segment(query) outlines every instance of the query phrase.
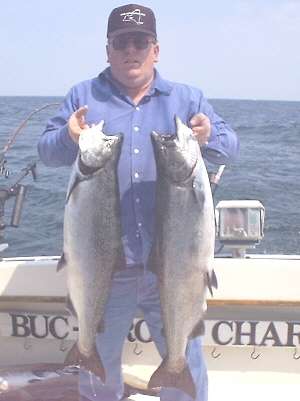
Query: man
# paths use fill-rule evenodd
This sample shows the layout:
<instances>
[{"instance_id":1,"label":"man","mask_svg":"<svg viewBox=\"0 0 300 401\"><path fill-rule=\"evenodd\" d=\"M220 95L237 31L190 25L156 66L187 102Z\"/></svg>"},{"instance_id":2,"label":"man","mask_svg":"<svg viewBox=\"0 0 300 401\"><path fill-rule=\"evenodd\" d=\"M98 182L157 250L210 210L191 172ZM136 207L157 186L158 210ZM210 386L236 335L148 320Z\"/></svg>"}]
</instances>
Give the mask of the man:
<instances>
[{"instance_id":1,"label":"man","mask_svg":"<svg viewBox=\"0 0 300 401\"><path fill-rule=\"evenodd\" d=\"M49 121L38 145L41 160L48 166L72 165L78 151L78 139L83 129L104 119L104 133L109 134L123 133L124 138L118 168L124 249L127 263L122 272L116 274L105 314L104 325L106 330L97 336L97 348L103 362L106 373L106 383L102 384L98 379L86 372L81 373L80 389L83 399L110 401L121 400L123 393L123 385L121 373L121 356L123 344L138 308L142 311L153 339L161 355L165 355L165 349L156 276L147 269L147 262L154 234L153 230L156 169L150 135L153 130L166 134L175 134L175 114L191 127L201 146L203 155L208 161L219 164L226 164L237 156L238 140L234 132L216 113L198 89L164 80L154 68L159 56L155 17L151 9L134 3L113 9L108 20L106 52L110 66L97 77L74 86L67 95L57 115ZM201 348L201 338L190 340L187 351L187 358L197 389L197 401L207 401L207 374ZM173 388L162 388L159 398L164 401L191 401L190 396Z\"/></svg>"}]
</instances>

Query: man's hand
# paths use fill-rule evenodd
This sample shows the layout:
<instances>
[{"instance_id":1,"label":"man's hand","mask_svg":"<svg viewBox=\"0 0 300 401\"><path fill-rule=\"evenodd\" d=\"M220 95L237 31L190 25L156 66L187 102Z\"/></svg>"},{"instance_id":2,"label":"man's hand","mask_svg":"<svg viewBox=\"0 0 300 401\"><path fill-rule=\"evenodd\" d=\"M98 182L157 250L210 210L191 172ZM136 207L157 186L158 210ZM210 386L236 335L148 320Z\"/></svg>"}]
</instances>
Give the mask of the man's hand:
<instances>
[{"instance_id":1,"label":"man's hand","mask_svg":"<svg viewBox=\"0 0 300 401\"><path fill-rule=\"evenodd\" d=\"M85 116L88 110L88 106L82 106L71 115L68 122L68 130L69 134L73 140L74 142L78 143L79 137L83 129L89 128L85 121Z\"/></svg>"},{"instance_id":2,"label":"man's hand","mask_svg":"<svg viewBox=\"0 0 300 401\"><path fill-rule=\"evenodd\" d=\"M204 114L203 113L199 113L195 115L194 115L190 121L191 128L200 145L202 145L207 144L211 133L211 126L209 118Z\"/></svg>"}]
</instances>

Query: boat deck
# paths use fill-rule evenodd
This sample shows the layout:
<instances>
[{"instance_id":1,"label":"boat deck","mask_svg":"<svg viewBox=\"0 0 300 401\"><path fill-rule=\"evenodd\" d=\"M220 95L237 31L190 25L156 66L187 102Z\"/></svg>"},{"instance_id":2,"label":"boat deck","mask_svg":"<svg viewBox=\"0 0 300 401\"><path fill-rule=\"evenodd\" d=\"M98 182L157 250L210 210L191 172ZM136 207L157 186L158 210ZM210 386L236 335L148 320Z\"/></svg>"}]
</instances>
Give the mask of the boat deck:
<instances>
[{"instance_id":1,"label":"boat deck","mask_svg":"<svg viewBox=\"0 0 300 401\"><path fill-rule=\"evenodd\" d=\"M278 375L270 374L245 374L241 372L223 372L222 375L211 373L209 376L209 401L241 401L253 401L254 399L258 401L269 399L273 401L292 400L298 399L300 392L300 383L295 381L292 376L279 374ZM0 401L86 401L79 398L77 388L77 377L72 376L56 379L54 378L41 382L32 383L24 387L9 391L0 393ZM141 401L158 401L159 397L142 394L138 393L122 400ZM105 401L96 398L95 401Z\"/></svg>"}]
</instances>

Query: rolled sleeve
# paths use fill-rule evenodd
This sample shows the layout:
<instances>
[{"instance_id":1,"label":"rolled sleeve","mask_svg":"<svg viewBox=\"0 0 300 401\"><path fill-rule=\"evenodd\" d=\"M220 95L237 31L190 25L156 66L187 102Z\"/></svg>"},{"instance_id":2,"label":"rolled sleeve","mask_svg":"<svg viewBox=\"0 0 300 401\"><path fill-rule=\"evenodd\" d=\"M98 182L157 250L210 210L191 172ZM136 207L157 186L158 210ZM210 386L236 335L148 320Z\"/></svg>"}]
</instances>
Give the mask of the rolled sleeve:
<instances>
[{"instance_id":1,"label":"rolled sleeve","mask_svg":"<svg viewBox=\"0 0 300 401\"><path fill-rule=\"evenodd\" d=\"M201 147L202 153L204 158L208 161L212 163L219 164L225 164L227 165L233 163L237 159L239 152L239 140L237 135L233 129L216 113L214 112L213 108L210 104L206 99L202 97L200 105L199 112L203 113L210 118L211 126L211 135L208 144Z\"/></svg>"},{"instance_id":2,"label":"rolled sleeve","mask_svg":"<svg viewBox=\"0 0 300 401\"><path fill-rule=\"evenodd\" d=\"M78 145L73 141L68 132L68 121L71 115L77 108L73 99L73 91L71 90L65 98L56 116L55 116L49 120L45 129L38 143L38 152L41 160L46 166L57 167L65 165L71 165L76 158L78 150Z\"/></svg>"}]
</instances>

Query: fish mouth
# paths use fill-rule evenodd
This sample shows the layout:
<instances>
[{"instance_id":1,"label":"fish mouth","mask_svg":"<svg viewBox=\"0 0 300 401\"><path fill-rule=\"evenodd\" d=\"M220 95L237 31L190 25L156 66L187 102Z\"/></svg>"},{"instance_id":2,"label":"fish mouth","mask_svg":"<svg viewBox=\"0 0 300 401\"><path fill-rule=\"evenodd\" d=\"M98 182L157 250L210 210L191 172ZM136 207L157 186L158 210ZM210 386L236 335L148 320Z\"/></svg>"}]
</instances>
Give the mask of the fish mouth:
<instances>
[{"instance_id":1,"label":"fish mouth","mask_svg":"<svg viewBox=\"0 0 300 401\"><path fill-rule=\"evenodd\" d=\"M187 185L193 177L196 168L198 164L198 159L197 154L190 153L189 147L186 141L176 133L171 135L161 134L154 131L151 134L151 138L155 155L163 171L163 175L168 178L168 180L179 186Z\"/></svg>"},{"instance_id":2,"label":"fish mouth","mask_svg":"<svg viewBox=\"0 0 300 401\"><path fill-rule=\"evenodd\" d=\"M102 138L104 142L107 146L111 146L115 143L117 143L121 141L122 139L122 134L116 135L106 135L104 133Z\"/></svg>"},{"instance_id":3,"label":"fish mouth","mask_svg":"<svg viewBox=\"0 0 300 401\"><path fill-rule=\"evenodd\" d=\"M161 145L166 144L171 144L173 141L175 144L176 139L178 139L177 134L162 134L155 132L157 131L152 131L151 134L152 140L156 143L160 143Z\"/></svg>"},{"instance_id":4,"label":"fish mouth","mask_svg":"<svg viewBox=\"0 0 300 401\"><path fill-rule=\"evenodd\" d=\"M89 135L89 136L86 134L80 135L79 140L79 145L81 152L89 151L90 150L100 145L101 145L101 148L109 149L116 143L120 142L122 139L122 135L104 135L106 134L100 132L93 135Z\"/></svg>"},{"instance_id":5,"label":"fish mouth","mask_svg":"<svg viewBox=\"0 0 300 401\"><path fill-rule=\"evenodd\" d=\"M106 135L102 133L97 133L89 138L84 135L81 142L79 137L80 159L81 164L79 168L82 174L89 175L103 168L106 163L112 158L119 157L123 136L122 134L118 135Z\"/></svg>"},{"instance_id":6,"label":"fish mouth","mask_svg":"<svg viewBox=\"0 0 300 401\"><path fill-rule=\"evenodd\" d=\"M154 131L153 130L152 135L155 137L153 138L158 138L162 141L166 142L170 141L174 141L177 137L177 135L175 134L160 134Z\"/></svg>"},{"instance_id":7,"label":"fish mouth","mask_svg":"<svg viewBox=\"0 0 300 401\"><path fill-rule=\"evenodd\" d=\"M152 138L157 141L166 142L174 142L180 147L186 147L187 143L190 139L192 139L196 141L195 137L194 137L192 129L183 123L179 117L175 115L174 120L175 118L176 131L172 134L162 134L152 130L151 134ZM184 135L182 132L184 129Z\"/></svg>"}]
</instances>

